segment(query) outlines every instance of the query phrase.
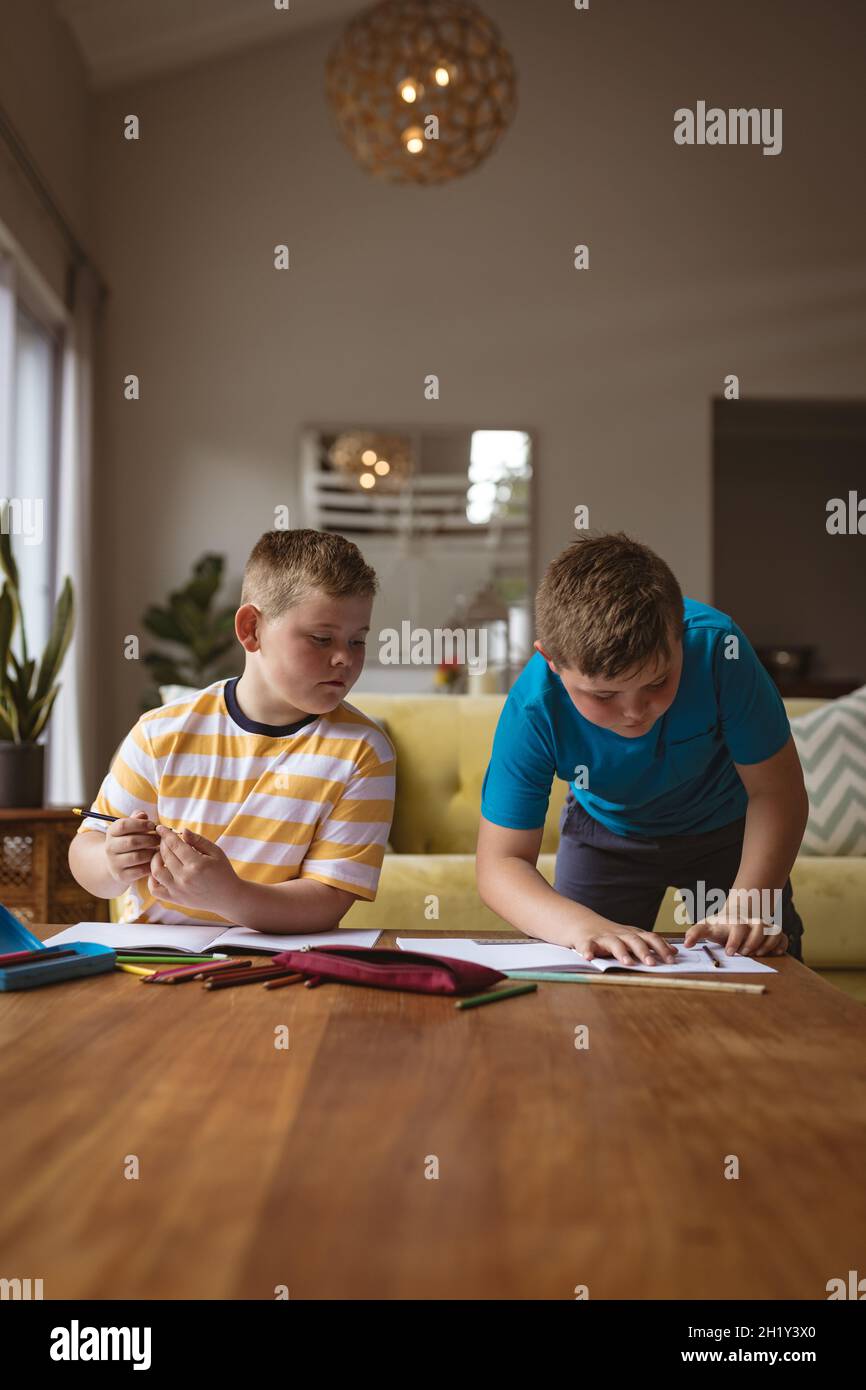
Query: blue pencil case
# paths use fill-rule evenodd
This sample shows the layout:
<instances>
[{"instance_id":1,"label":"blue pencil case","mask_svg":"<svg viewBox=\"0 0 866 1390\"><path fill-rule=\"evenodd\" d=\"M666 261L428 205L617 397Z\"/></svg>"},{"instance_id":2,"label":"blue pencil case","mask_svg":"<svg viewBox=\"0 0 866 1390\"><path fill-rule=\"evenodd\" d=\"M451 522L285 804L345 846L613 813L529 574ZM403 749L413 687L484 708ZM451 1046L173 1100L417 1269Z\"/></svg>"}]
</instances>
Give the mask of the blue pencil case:
<instances>
[{"instance_id":1,"label":"blue pencil case","mask_svg":"<svg viewBox=\"0 0 866 1390\"><path fill-rule=\"evenodd\" d=\"M115 950L101 944L89 942L70 943L62 948L75 953L53 959L48 948L18 919L0 903L0 955L16 952L31 951L45 951L45 959L18 963L0 964L0 991L19 990L105 972L113 969L116 958Z\"/></svg>"}]
</instances>

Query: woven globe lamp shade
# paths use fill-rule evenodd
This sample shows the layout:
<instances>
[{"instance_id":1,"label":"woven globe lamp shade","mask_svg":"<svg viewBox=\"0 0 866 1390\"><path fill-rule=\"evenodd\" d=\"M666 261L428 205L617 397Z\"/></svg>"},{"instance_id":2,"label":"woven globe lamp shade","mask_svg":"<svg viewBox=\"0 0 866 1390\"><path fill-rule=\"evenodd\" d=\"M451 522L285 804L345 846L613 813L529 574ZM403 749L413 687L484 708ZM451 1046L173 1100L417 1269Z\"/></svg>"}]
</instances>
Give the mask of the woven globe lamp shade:
<instances>
[{"instance_id":1,"label":"woven globe lamp shade","mask_svg":"<svg viewBox=\"0 0 866 1390\"><path fill-rule=\"evenodd\" d=\"M511 55L503 45L496 27L472 0L381 0L351 21L327 59L326 90L342 138L363 169L390 182L440 183L470 172L489 155L509 125L516 108L516 73Z\"/></svg>"}]
</instances>

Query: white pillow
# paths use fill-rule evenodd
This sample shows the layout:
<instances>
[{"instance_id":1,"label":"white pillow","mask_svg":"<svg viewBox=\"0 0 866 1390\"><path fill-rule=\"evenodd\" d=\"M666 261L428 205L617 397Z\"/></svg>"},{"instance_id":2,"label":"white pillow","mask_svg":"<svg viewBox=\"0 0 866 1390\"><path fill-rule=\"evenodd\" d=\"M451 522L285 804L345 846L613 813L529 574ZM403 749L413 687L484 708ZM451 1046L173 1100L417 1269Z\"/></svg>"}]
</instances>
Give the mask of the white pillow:
<instances>
[{"instance_id":1,"label":"white pillow","mask_svg":"<svg viewBox=\"0 0 866 1390\"><path fill-rule=\"evenodd\" d=\"M803 769L809 800L809 817L800 853L805 856L866 856L866 685L844 697L832 701L808 713L791 719L791 729Z\"/></svg>"}]
</instances>

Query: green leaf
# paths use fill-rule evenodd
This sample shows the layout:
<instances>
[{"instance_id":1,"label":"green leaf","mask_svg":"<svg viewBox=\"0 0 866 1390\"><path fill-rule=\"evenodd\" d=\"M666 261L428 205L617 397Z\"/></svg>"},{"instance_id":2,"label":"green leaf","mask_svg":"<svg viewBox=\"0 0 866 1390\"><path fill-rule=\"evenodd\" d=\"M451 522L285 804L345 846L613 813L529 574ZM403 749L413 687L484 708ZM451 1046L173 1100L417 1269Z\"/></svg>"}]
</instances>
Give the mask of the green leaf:
<instances>
[{"instance_id":1,"label":"green leaf","mask_svg":"<svg viewBox=\"0 0 866 1390\"><path fill-rule=\"evenodd\" d=\"M221 582L224 565L224 557L218 554L209 553L199 559L194 568L194 577L186 586L183 592L187 598L203 611L207 610Z\"/></svg>"},{"instance_id":2,"label":"green leaf","mask_svg":"<svg viewBox=\"0 0 866 1390\"><path fill-rule=\"evenodd\" d=\"M0 564L9 581L11 588L15 590L16 596L19 588L19 578L16 564L11 548L11 543L8 528L8 514L9 508L8 499L3 498L0 502Z\"/></svg>"},{"instance_id":3,"label":"green leaf","mask_svg":"<svg viewBox=\"0 0 866 1390\"><path fill-rule=\"evenodd\" d=\"M162 639L184 644L185 640L184 634L173 614L166 609L155 606L149 606L144 615L143 620L144 626L155 636Z\"/></svg>"},{"instance_id":4,"label":"green leaf","mask_svg":"<svg viewBox=\"0 0 866 1390\"><path fill-rule=\"evenodd\" d=\"M205 616L196 604L179 593L173 593L170 600L173 614L183 634L184 640L191 644L201 637L205 630Z\"/></svg>"},{"instance_id":5,"label":"green leaf","mask_svg":"<svg viewBox=\"0 0 866 1390\"><path fill-rule=\"evenodd\" d=\"M54 687L52 692L50 692L36 701L18 705L19 727L20 737L23 742L34 741L37 736L32 730L38 721L40 711L44 709L47 702L51 701L58 687Z\"/></svg>"},{"instance_id":6,"label":"green leaf","mask_svg":"<svg viewBox=\"0 0 866 1390\"><path fill-rule=\"evenodd\" d=\"M58 683L40 703L42 707L34 725L30 728L28 737L30 741L36 741L46 724L52 709L54 701L60 688Z\"/></svg>"},{"instance_id":7,"label":"green leaf","mask_svg":"<svg viewBox=\"0 0 866 1390\"><path fill-rule=\"evenodd\" d=\"M15 621L15 614L14 603L8 587L5 582L0 597L0 686L5 687L8 683L7 665L10 654L14 657L14 653L10 653L10 643Z\"/></svg>"},{"instance_id":8,"label":"green leaf","mask_svg":"<svg viewBox=\"0 0 866 1390\"><path fill-rule=\"evenodd\" d=\"M35 657L20 664L14 652L10 649L8 655L15 674L15 679L11 683L15 696L16 703L21 710L29 701L33 674L36 664Z\"/></svg>"},{"instance_id":9,"label":"green leaf","mask_svg":"<svg viewBox=\"0 0 866 1390\"><path fill-rule=\"evenodd\" d=\"M74 596L70 578L66 576L56 603L52 627L40 665L34 696L37 701L45 696L57 677L72 636L74 627Z\"/></svg>"},{"instance_id":10,"label":"green leaf","mask_svg":"<svg viewBox=\"0 0 866 1390\"><path fill-rule=\"evenodd\" d=\"M0 715L9 726L11 730L11 736L15 742L20 742L21 738L18 714L17 708L5 692L1 700L0 698Z\"/></svg>"}]
</instances>

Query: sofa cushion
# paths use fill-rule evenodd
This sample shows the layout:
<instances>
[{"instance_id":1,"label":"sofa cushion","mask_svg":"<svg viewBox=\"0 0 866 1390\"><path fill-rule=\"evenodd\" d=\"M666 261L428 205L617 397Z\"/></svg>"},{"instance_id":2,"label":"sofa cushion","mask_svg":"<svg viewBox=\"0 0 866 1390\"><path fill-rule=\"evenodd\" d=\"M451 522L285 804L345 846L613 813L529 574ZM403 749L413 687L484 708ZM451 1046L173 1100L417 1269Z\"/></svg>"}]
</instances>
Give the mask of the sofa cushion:
<instances>
[{"instance_id":1,"label":"sofa cushion","mask_svg":"<svg viewBox=\"0 0 866 1390\"><path fill-rule=\"evenodd\" d=\"M849 695L829 702L811 712L792 719L791 726L804 774L809 801L809 817L800 852L804 856L866 856L866 685Z\"/></svg>"},{"instance_id":2,"label":"sofa cushion","mask_svg":"<svg viewBox=\"0 0 866 1390\"><path fill-rule=\"evenodd\" d=\"M397 787L392 842L398 854L474 854L480 817L481 788L504 696L495 694L479 696L352 694L350 702L379 722L385 721L397 755ZM541 853L554 853L558 844L558 822L567 789L565 782L554 780L542 840Z\"/></svg>"}]
</instances>

